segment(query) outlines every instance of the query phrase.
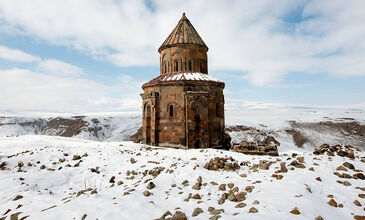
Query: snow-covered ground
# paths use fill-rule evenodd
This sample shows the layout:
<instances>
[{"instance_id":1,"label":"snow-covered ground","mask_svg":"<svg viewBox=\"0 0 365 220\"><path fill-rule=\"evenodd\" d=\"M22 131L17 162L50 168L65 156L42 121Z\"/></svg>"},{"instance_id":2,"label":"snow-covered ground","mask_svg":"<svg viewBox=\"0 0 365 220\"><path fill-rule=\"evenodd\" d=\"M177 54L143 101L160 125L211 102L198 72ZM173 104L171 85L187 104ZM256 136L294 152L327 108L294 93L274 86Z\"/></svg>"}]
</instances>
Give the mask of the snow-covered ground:
<instances>
[{"instance_id":1,"label":"snow-covered ground","mask_svg":"<svg viewBox=\"0 0 365 220\"><path fill-rule=\"evenodd\" d=\"M357 170L346 169L348 174L363 173L365 152L355 152L355 160L344 157L314 156L312 152L314 147L323 143L358 144L364 143L359 126L365 124L365 108L361 105L344 108L286 106L270 104L231 102L226 107L226 126L239 125L250 127L247 131L233 131L229 133L234 141L259 139L268 135L274 136L281 144L279 148L280 157L258 156L251 156L233 152L210 149L185 150L157 148L125 141L141 127L141 117L139 112L123 113L94 113L80 114L0 112L0 219L19 213L18 219L56 219L159 219L167 210L174 214L176 210L184 212L188 219L208 219L213 216L223 219L313 219L318 216L328 219L353 219L355 215L364 215L365 201L359 195L364 193L364 180L352 178L348 179L340 178L333 174L338 166L346 162L353 164ZM214 171L205 169L204 165L213 157L233 157L242 166L236 171ZM246 193L245 200L238 202L226 200L222 205L218 202L224 193L229 191L229 187L224 191L219 190L219 185L233 183L239 192ZM305 168L291 168L290 163L295 160L291 153L298 153L298 157L303 156ZM299 149L291 132L298 132L309 140ZM324 124L315 124L320 122L343 123L355 123L354 127L332 128ZM271 176L280 170L280 162L285 162L288 169L287 173L276 173L284 177L280 180ZM261 160L273 161L268 170L256 169ZM333 207L328 204L331 194L340 207ZM199 190L192 189L200 175L202 182ZM201 208L204 212L193 218L192 214L195 208ZM295 215L289 212L296 207L301 214ZM153 189L146 189L147 184L152 182L156 185ZM257 209L258 213L248 213L252 207ZM201 199L192 198L195 194L199 194ZM73 160L74 155L79 155L80 159ZM254 187L251 193L247 191L250 186ZM146 190L153 194L144 196ZM109 182L114 175L114 183ZM348 182L344 185L336 181ZM355 199L361 206L354 204ZM186 179L189 184L182 184ZM321 182L315 179L321 177Z\"/></svg>"},{"instance_id":2,"label":"snow-covered ground","mask_svg":"<svg viewBox=\"0 0 365 220\"><path fill-rule=\"evenodd\" d=\"M220 211L209 212L207 208L224 209L219 215L224 219L314 219L318 216L328 219L353 219L355 215L364 215L365 200L358 195L364 193L364 180L340 178L333 174L337 167L346 162L353 164L357 170L338 171L347 174L362 173L365 168L365 163L359 160L365 157L364 152L355 152L356 159L336 156L330 157L326 155L316 156L309 151L298 152L294 148L285 152L281 152L279 157L259 156L250 156L228 151L210 149L185 150L156 148L129 142L101 142L71 138L34 135L26 135L17 137L0 137L0 164L5 162L5 169L0 171L0 219L3 213L9 219L12 214L20 212L19 219L26 216L30 219L82 219L86 214L86 219L159 219L167 210L173 214L177 210L185 213L188 219L207 219ZM204 166L211 158L232 156L238 163L248 162L235 171L214 171L205 169ZM228 192L229 188L224 191L219 190L219 185L233 183L239 192L246 192L245 200L241 202L242 208L234 208L240 203L227 200L219 206L218 202L224 192ZM295 158L290 157L293 152L299 153L298 157L303 156L305 168L296 168L292 170L290 164ZM288 169L288 173L277 173L284 177L280 180L271 176L280 168L280 162L285 162ZM258 164L261 159L274 162L267 170L254 168L254 164ZM201 190L191 189L200 175L202 179ZM338 205L343 204L342 208L329 206L331 194ZM193 210L199 207L204 211L199 216L192 217ZM164 170L154 178L152 170L158 167ZM201 199L187 199L190 195L200 194ZM297 215L289 213L295 206L301 214ZM157 185L152 189L145 189L150 181ZM347 181L352 185L346 186L337 182L337 180ZM257 209L258 213L248 213L252 207ZM153 194L147 197L142 194L146 190ZM254 186L251 193L245 189L249 186ZM354 205L355 200L359 201L361 207ZM91 168L98 169L100 173L92 172ZM111 176L115 176L114 183L110 183ZM78 155L82 158L73 160L74 155ZM188 180L188 185L182 185L184 180ZM23 197L19 199L13 200L19 195ZM321 182L315 179L320 176ZM314 171L309 170L312 166Z\"/></svg>"}]
</instances>

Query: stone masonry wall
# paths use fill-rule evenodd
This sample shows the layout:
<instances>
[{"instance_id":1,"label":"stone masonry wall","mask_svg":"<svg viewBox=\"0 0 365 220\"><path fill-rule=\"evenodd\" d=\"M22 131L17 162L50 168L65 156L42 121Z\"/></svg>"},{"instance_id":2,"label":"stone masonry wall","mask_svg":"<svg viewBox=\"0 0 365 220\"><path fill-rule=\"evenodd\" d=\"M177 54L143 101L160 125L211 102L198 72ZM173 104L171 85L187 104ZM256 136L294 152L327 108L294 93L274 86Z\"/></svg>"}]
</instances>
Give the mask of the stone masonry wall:
<instances>
[{"instance_id":1,"label":"stone masonry wall","mask_svg":"<svg viewBox=\"0 0 365 220\"><path fill-rule=\"evenodd\" d=\"M224 106L223 87L218 86L213 82L185 82L183 83L161 83L154 86L146 87L141 95L143 99L143 131L142 136L145 144L150 140L149 144L163 146L175 147L202 148L218 146L223 137L224 123ZM149 120L146 111L146 106L151 106L151 116ZM146 136L151 134L151 139ZM169 113L172 108L172 114ZM148 122L151 125L148 127Z\"/></svg>"}]
</instances>

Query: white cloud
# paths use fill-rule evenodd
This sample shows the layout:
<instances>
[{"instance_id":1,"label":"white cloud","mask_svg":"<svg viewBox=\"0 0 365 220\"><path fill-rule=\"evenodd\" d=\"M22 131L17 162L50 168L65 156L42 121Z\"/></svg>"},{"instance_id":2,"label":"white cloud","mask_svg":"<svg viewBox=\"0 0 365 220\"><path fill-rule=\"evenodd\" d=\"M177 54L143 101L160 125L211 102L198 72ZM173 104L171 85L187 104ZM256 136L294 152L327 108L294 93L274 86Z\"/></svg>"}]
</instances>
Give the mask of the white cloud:
<instances>
[{"instance_id":1,"label":"white cloud","mask_svg":"<svg viewBox=\"0 0 365 220\"><path fill-rule=\"evenodd\" d=\"M13 49L3 46L0 45L0 58L5 59L10 61L25 62L35 62L40 60L40 58L36 56L32 55L16 49Z\"/></svg>"},{"instance_id":2,"label":"white cloud","mask_svg":"<svg viewBox=\"0 0 365 220\"><path fill-rule=\"evenodd\" d=\"M48 59L41 61L37 64L36 69L41 72L43 73L47 73L55 75L66 76L80 76L84 74L83 70L80 68L76 66L58 60L52 59Z\"/></svg>"},{"instance_id":3,"label":"white cloud","mask_svg":"<svg viewBox=\"0 0 365 220\"><path fill-rule=\"evenodd\" d=\"M14 34L22 33L54 44L68 46L99 59L103 59L121 66L159 65L157 49L175 26L182 12L186 10L187 15L210 49L209 54L210 70L232 70L242 72L240 78L245 79L256 85L276 84L287 74L293 72L322 73L345 77L365 75L365 30L363 26L365 22L365 2L360 0L317 0L313 1L301 0L296 1L288 0L273 1L253 0L219 1L205 0L201 1L189 0L184 1L162 0L149 1L153 9L148 8L143 0L113 1L81 0L77 1L69 0L60 1L54 0L45 1L39 0L0 1L0 26L0 31L7 32L14 30ZM301 21L295 24L286 19L295 11L299 11Z\"/></svg>"},{"instance_id":4,"label":"white cloud","mask_svg":"<svg viewBox=\"0 0 365 220\"><path fill-rule=\"evenodd\" d=\"M26 69L21 69L16 68L12 69L0 70L0 90L1 110L26 111L73 112L100 112L122 110L140 110L140 100L137 93L131 91L127 86L123 86L123 81L112 85L105 85L95 81L83 78L79 78L53 75L31 71ZM126 83L133 84L133 80Z\"/></svg>"}]
</instances>

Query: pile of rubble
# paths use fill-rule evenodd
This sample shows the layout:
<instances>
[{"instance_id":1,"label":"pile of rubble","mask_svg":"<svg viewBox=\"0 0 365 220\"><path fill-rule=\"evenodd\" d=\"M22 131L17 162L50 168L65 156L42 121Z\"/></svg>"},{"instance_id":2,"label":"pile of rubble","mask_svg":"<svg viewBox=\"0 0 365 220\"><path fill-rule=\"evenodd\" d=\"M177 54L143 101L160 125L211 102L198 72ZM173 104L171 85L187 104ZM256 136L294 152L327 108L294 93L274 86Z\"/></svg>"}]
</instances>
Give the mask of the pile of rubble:
<instances>
[{"instance_id":1,"label":"pile of rubble","mask_svg":"<svg viewBox=\"0 0 365 220\"><path fill-rule=\"evenodd\" d=\"M340 146L342 145L335 145L331 146L327 144L320 145L322 146L317 147L313 153L313 154L318 155L322 155L326 153L327 153L328 156L335 156L335 152L338 156L344 157L347 157L351 159L354 159L354 151L360 151L359 149L354 147L350 145Z\"/></svg>"},{"instance_id":2,"label":"pile of rubble","mask_svg":"<svg viewBox=\"0 0 365 220\"><path fill-rule=\"evenodd\" d=\"M231 157L225 157L227 158L221 157L215 157L205 164L204 168L210 170L214 170L223 169L227 171L235 170L240 168L240 167L236 161Z\"/></svg>"},{"instance_id":3,"label":"pile of rubble","mask_svg":"<svg viewBox=\"0 0 365 220\"><path fill-rule=\"evenodd\" d=\"M275 143L271 142L270 144L266 145L257 144L254 142L246 141L244 141L239 144L234 144L232 148L232 150L238 152L251 155L263 155L276 156L280 155L278 153L277 145Z\"/></svg>"}]
</instances>

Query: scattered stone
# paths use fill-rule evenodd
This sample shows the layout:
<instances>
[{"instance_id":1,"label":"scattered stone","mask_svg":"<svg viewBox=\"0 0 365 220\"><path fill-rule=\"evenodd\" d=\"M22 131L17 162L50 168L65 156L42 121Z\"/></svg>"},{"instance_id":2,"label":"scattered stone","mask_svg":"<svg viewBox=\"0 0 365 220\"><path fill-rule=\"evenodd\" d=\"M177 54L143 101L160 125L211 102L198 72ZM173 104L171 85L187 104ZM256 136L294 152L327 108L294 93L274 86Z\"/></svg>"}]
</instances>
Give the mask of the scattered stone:
<instances>
[{"instance_id":1,"label":"scattered stone","mask_svg":"<svg viewBox=\"0 0 365 220\"><path fill-rule=\"evenodd\" d=\"M365 216L355 215L354 218L356 220L365 220Z\"/></svg>"},{"instance_id":2,"label":"scattered stone","mask_svg":"<svg viewBox=\"0 0 365 220\"><path fill-rule=\"evenodd\" d=\"M317 220L324 220L323 217L319 216L318 216L314 219Z\"/></svg>"},{"instance_id":3,"label":"scattered stone","mask_svg":"<svg viewBox=\"0 0 365 220\"><path fill-rule=\"evenodd\" d=\"M155 188L155 184L151 181L151 183L150 181L146 187L147 189L151 189Z\"/></svg>"},{"instance_id":4,"label":"scattered stone","mask_svg":"<svg viewBox=\"0 0 365 220\"><path fill-rule=\"evenodd\" d=\"M151 195L151 193L147 190L146 189L143 193L143 195L147 197Z\"/></svg>"},{"instance_id":5,"label":"scattered stone","mask_svg":"<svg viewBox=\"0 0 365 220\"><path fill-rule=\"evenodd\" d=\"M347 169L341 165L340 166L336 168L336 170L341 171L347 171Z\"/></svg>"},{"instance_id":6,"label":"scattered stone","mask_svg":"<svg viewBox=\"0 0 365 220\"><path fill-rule=\"evenodd\" d=\"M261 160L259 162L259 168L264 170L268 170L272 162L271 161Z\"/></svg>"},{"instance_id":7,"label":"scattered stone","mask_svg":"<svg viewBox=\"0 0 365 220\"><path fill-rule=\"evenodd\" d=\"M218 204L221 205L226 201L222 198L221 197L218 201Z\"/></svg>"},{"instance_id":8,"label":"scattered stone","mask_svg":"<svg viewBox=\"0 0 365 220\"><path fill-rule=\"evenodd\" d=\"M195 194L191 197L194 199L201 199L201 198L200 194Z\"/></svg>"},{"instance_id":9,"label":"scattered stone","mask_svg":"<svg viewBox=\"0 0 365 220\"><path fill-rule=\"evenodd\" d=\"M353 170L354 169L355 169L354 165L348 162L345 162L344 161L343 166Z\"/></svg>"},{"instance_id":10,"label":"scattered stone","mask_svg":"<svg viewBox=\"0 0 365 220\"><path fill-rule=\"evenodd\" d=\"M303 163L304 161L304 157L297 157L297 159L299 163Z\"/></svg>"},{"instance_id":11,"label":"scattered stone","mask_svg":"<svg viewBox=\"0 0 365 220\"><path fill-rule=\"evenodd\" d=\"M186 187L187 186L189 185L188 180L184 180L181 184Z\"/></svg>"},{"instance_id":12,"label":"scattered stone","mask_svg":"<svg viewBox=\"0 0 365 220\"><path fill-rule=\"evenodd\" d=\"M5 170L6 168L6 162L2 162L0 165L0 170Z\"/></svg>"},{"instance_id":13,"label":"scattered stone","mask_svg":"<svg viewBox=\"0 0 365 220\"><path fill-rule=\"evenodd\" d=\"M314 178L318 181L322 182L321 178L319 177Z\"/></svg>"},{"instance_id":14,"label":"scattered stone","mask_svg":"<svg viewBox=\"0 0 365 220\"><path fill-rule=\"evenodd\" d=\"M271 176L277 179L277 180L281 180L284 176L282 175L274 174Z\"/></svg>"},{"instance_id":15,"label":"scattered stone","mask_svg":"<svg viewBox=\"0 0 365 220\"><path fill-rule=\"evenodd\" d=\"M304 164L300 163L296 160L295 160L291 163L290 164L290 165L295 167L298 168L306 168Z\"/></svg>"},{"instance_id":16,"label":"scattered stone","mask_svg":"<svg viewBox=\"0 0 365 220\"><path fill-rule=\"evenodd\" d=\"M178 211L176 211L172 217L171 220L187 220L187 218L185 214L185 213Z\"/></svg>"},{"instance_id":17,"label":"scattered stone","mask_svg":"<svg viewBox=\"0 0 365 220\"><path fill-rule=\"evenodd\" d=\"M357 195L361 198L365 198L365 194L359 194Z\"/></svg>"},{"instance_id":18,"label":"scattered stone","mask_svg":"<svg viewBox=\"0 0 365 220\"><path fill-rule=\"evenodd\" d=\"M97 190L95 189L91 191L90 194L92 195L93 194L97 194Z\"/></svg>"},{"instance_id":19,"label":"scattered stone","mask_svg":"<svg viewBox=\"0 0 365 220\"><path fill-rule=\"evenodd\" d=\"M18 216L23 212L17 212L10 215L10 220L18 220Z\"/></svg>"},{"instance_id":20,"label":"scattered stone","mask_svg":"<svg viewBox=\"0 0 365 220\"><path fill-rule=\"evenodd\" d=\"M259 204L259 201L257 200L256 199L253 203L254 205Z\"/></svg>"},{"instance_id":21,"label":"scattered stone","mask_svg":"<svg viewBox=\"0 0 365 220\"><path fill-rule=\"evenodd\" d=\"M18 195L12 200L15 201L23 198L23 196L22 195Z\"/></svg>"},{"instance_id":22,"label":"scattered stone","mask_svg":"<svg viewBox=\"0 0 365 220\"><path fill-rule=\"evenodd\" d=\"M198 208L195 208L192 214L192 217L198 216L200 214L204 212L201 208L197 207Z\"/></svg>"},{"instance_id":23,"label":"scattered stone","mask_svg":"<svg viewBox=\"0 0 365 220\"><path fill-rule=\"evenodd\" d=\"M252 190L256 187L252 186L246 186L245 190L250 193L252 192Z\"/></svg>"},{"instance_id":24,"label":"scattered stone","mask_svg":"<svg viewBox=\"0 0 365 220\"><path fill-rule=\"evenodd\" d=\"M79 163L83 160L79 160L75 165L74 163L74 167L77 167L81 164Z\"/></svg>"},{"instance_id":25,"label":"scattered stone","mask_svg":"<svg viewBox=\"0 0 365 220\"><path fill-rule=\"evenodd\" d=\"M41 169L45 169L47 167L45 165L41 165L40 168Z\"/></svg>"},{"instance_id":26,"label":"scattered stone","mask_svg":"<svg viewBox=\"0 0 365 220\"><path fill-rule=\"evenodd\" d=\"M249 213L256 213L259 211L254 207L252 207L249 209Z\"/></svg>"},{"instance_id":27,"label":"scattered stone","mask_svg":"<svg viewBox=\"0 0 365 220\"><path fill-rule=\"evenodd\" d=\"M362 173L355 173L353 176L354 179L359 179L364 180L365 178L364 174Z\"/></svg>"},{"instance_id":28,"label":"scattered stone","mask_svg":"<svg viewBox=\"0 0 365 220\"><path fill-rule=\"evenodd\" d=\"M351 186L351 183L347 181L345 181L344 180L343 185L347 186Z\"/></svg>"},{"instance_id":29,"label":"scattered stone","mask_svg":"<svg viewBox=\"0 0 365 220\"><path fill-rule=\"evenodd\" d=\"M232 183L228 183L227 185L231 190L234 186L234 184Z\"/></svg>"},{"instance_id":30,"label":"scattered stone","mask_svg":"<svg viewBox=\"0 0 365 220\"><path fill-rule=\"evenodd\" d=\"M281 162L280 165L280 172L286 173L288 171L286 167L285 162Z\"/></svg>"},{"instance_id":31,"label":"scattered stone","mask_svg":"<svg viewBox=\"0 0 365 220\"><path fill-rule=\"evenodd\" d=\"M17 166L20 168L24 166L24 163L22 161L18 161Z\"/></svg>"},{"instance_id":32,"label":"scattered stone","mask_svg":"<svg viewBox=\"0 0 365 220\"><path fill-rule=\"evenodd\" d=\"M246 199L245 195L246 197L246 193L245 192L242 192L238 193L235 195L236 201L241 202L239 201L244 201Z\"/></svg>"},{"instance_id":33,"label":"scattered stone","mask_svg":"<svg viewBox=\"0 0 365 220\"><path fill-rule=\"evenodd\" d=\"M219 185L219 190L224 191L226 191L226 184L223 184Z\"/></svg>"},{"instance_id":34,"label":"scattered stone","mask_svg":"<svg viewBox=\"0 0 365 220\"><path fill-rule=\"evenodd\" d=\"M236 200L236 196L235 198L234 194L229 194L228 196L228 200L235 202Z\"/></svg>"},{"instance_id":35,"label":"scattered stone","mask_svg":"<svg viewBox=\"0 0 365 220\"><path fill-rule=\"evenodd\" d=\"M2 215L4 216L8 214L10 211L11 213L11 209L9 209Z\"/></svg>"},{"instance_id":36,"label":"scattered stone","mask_svg":"<svg viewBox=\"0 0 365 220\"><path fill-rule=\"evenodd\" d=\"M227 171L233 171L239 169L239 166L237 162L231 157L223 158L225 157L215 157L205 164L204 168L210 170L215 170L223 169Z\"/></svg>"},{"instance_id":37,"label":"scattered stone","mask_svg":"<svg viewBox=\"0 0 365 220\"><path fill-rule=\"evenodd\" d=\"M201 183L198 183L198 182L192 186L192 189L196 190L200 190L201 188Z\"/></svg>"},{"instance_id":38,"label":"scattered stone","mask_svg":"<svg viewBox=\"0 0 365 220\"><path fill-rule=\"evenodd\" d=\"M134 158L130 158L130 162L133 164L137 162L136 161Z\"/></svg>"},{"instance_id":39,"label":"scattered stone","mask_svg":"<svg viewBox=\"0 0 365 220\"><path fill-rule=\"evenodd\" d=\"M90 168L90 171L93 172L94 172L98 174L100 173L99 168L100 167L95 167L97 168Z\"/></svg>"},{"instance_id":40,"label":"scattered stone","mask_svg":"<svg viewBox=\"0 0 365 220\"><path fill-rule=\"evenodd\" d=\"M73 160L80 160L81 158L81 156L77 155L73 155L72 161Z\"/></svg>"},{"instance_id":41,"label":"scattered stone","mask_svg":"<svg viewBox=\"0 0 365 220\"><path fill-rule=\"evenodd\" d=\"M211 217L210 216L209 220L218 220L220 217L221 219L221 215L215 215Z\"/></svg>"},{"instance_id":42,"label":"scattered stone","mask_svg":"<svg viewBox=\"0 0 365 220\"><path fill-rule=\"evenodd\" d=\"M301 214L297 207L293 208L290 212L292 214L297 215Z\"/></svg>"},{"instance_id":43,"label":"scattered stone","mask_svg":"<svg viewBox=\"0 0 365 220\"><path fill-rule=\"evenodd\" d=\"M152 177L157 177L165 168L166 167L156 167L154 168L148 172L148 174L154 176Z\"/></svg>"},{"instance_id":44,"label":"scattered stone","mask_svg":"<svg viewBox=\"0 0 365 220\"><path fill-rule=\"evenodd\" d=\"M360 202L358 200L354 200L354 204L357 206L362 206Z\"/></svg>"},{"instance_id":45,"label":"scattered stone","mask_svg":"<svg viewBox=\"0 0 365 220\"><path fill-rule=\"evenodd\" d=\"M166 211L160 218L160 220L162 220L166 219L166 217L171 215L172 216L171 212L170 211Z\"/></svg>"},{"instance_id":46,"label":"scattered stone","mask_svg":"<svg viewBox=\"0 0 365 220\"><path fill-rule=\"evenodd\" d=\"M331 199L328 203L330 206L337 207L337 202L333 199Z\"/></svg>"},{"instance_id":47,"label":"scattered stone","mask_svg":"<svg viewBox=\"0 0 365 220\"><path fill-rule=\"evenodd\" d=\"M110 180L109 179L109 183L115 183L115 176L112 176Z\"/></svg>"},{"instance_id":48,"label":"scattered stone","mask_svg":"<svg viewBox=\"0 0 365 220\"><path fill-rule=\"evenodd\" d=\"M242 208L246 206L246 204L242 202L240 203L239 203L234 207L237 208Z\"/></svg>"}]
</instances>

